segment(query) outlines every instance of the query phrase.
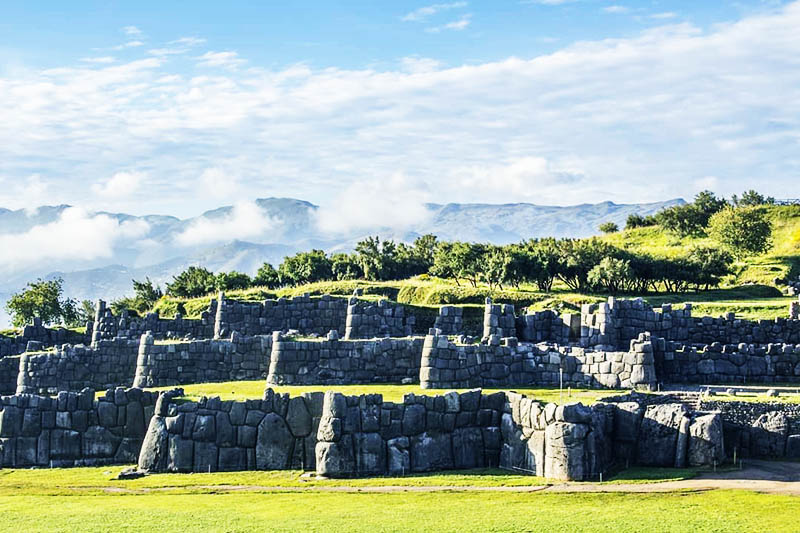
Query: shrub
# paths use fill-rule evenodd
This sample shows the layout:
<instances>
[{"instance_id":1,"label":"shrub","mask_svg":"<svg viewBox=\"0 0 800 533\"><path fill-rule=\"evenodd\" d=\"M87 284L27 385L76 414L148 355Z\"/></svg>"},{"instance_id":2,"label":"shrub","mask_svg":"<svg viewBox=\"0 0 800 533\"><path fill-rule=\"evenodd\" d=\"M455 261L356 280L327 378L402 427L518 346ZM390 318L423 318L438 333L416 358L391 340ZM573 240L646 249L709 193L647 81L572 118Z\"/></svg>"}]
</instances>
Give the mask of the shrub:
<instances>
[{"instance_id":1,"label":"shrub","mask_svg":"<svg viewBox=\"0 0 800 533\"><path fill-rule=\"evenodd\" d=\"M619 231L619 228L617 224L611 221L602 223L598 227L599 231L605 234L615 233Z\"/></svg>"},{"instance_id":2,"label":"shrub","mask_svg":"<svg viewBox=\"0 0 800 533\"><path fill-rule=\"evenodd\" d=\"M735 208L729 207L714 215L710 222L710 234L712 238L732 252L734 256L740 259L748 255L760 254L768 250L771 246L771 223L767 220L765 209L758 207Z\"/></svg>"},{"instance_id":3,"label":"shrub","mask_svg":"<svg viewBox=\"0 0 800 533\"><path fill-rule=\"evenodd\" d=\"M173 277L173 282L167 284L166 292L171 296L183 297L188 298L201 296L213 292L216 287L216 278L213 273L206 269L201 267L190 266L188 269Z\"/></svg>"},{"instance_id":4,"label":"shrub","mask_svg":"<svg viewBox=\"0 0 800 533\"><path fill-rule=\"evenodd\" d=\"M63 279L58 278L51 280L38 279L34 282L29 282L23 290L12 295L5 306L7 311L11 316L14 327L21 327L32 322L35 317L40 318L43 324L63 323L70 326L79 324L78 305L73 299L62 298L63 288Z\"/></svg>"}]
</instances>

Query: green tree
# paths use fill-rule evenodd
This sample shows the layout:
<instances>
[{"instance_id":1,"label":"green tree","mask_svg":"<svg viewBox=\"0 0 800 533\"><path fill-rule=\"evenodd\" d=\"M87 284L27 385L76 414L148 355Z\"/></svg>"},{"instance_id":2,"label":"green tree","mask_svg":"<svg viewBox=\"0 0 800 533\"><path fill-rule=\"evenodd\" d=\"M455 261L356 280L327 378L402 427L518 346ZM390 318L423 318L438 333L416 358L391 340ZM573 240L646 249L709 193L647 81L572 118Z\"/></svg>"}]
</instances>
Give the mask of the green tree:
<instances>
[{"instance_id":1,"label":"green tree","mask_svg":"<svg viewBox=\"0 0 800 533\"><path fill-rule=\"evenodd\" d=\"M619 255L620 251L614 247L596 238L588 239L563 239L558 242L558 248L561 255L558 276L572 290L582 292L588 288L588 273L606 257Z\"/></svg>"},{"instance_id":2,"label":"green tree","mask_svg":"<svg viewBox=\"0 0 800 533\"><path fill-rule=\"evenodd\" d=\"M749 207L765 205L771 205L775 204L775 197L766 197L756 191L751 189L752 190L745 191L739 199L736 195L732 195L732 204L738 207Z\"/></svg>"},{"instance_id":3,"label":"green tree","mask_svg":"<svg viewBox=\"0 0 800 533\"><path fill-rule=\"evenodd\" d=\"M496 285L502 290L503 283L507 281L509 276L509 256L504 248L499 246L488 246L482 258L480 274L480 279L488 285L491 291Z\"/></svg>"},{"instance_id":4,"label":"green tree","mask_svg":"<svg viewBox=\"0 0 800 533\"><path fill-rule=\"evenodd\" d=\"M282 283L297 285L320 281L331 280L333 277L331 266L331 261L322 250L315 249L308 252L301 252L292 256L286 257L279 267L278 272Z\"/></svg>"},{"instance_id":5,"label":"green tree","mask_svg":"<svg viewBox=\"0 0 800 533\"><path fill-rule=\"evenodd\" d=\"M202 296L214 292L216 285L216 278L213 273L206 269L201 267L191 266L188 269L173 277L173 281L167 284L166 289L167 294L178 297L190 298Z\"/></svg>"},{"instance_id":6,"label":"green tree","mask_svg":"<svg viewBox=\"0 0 800 533\"><path fill-rule=\"evenodd\" d=\"M363 278L363 272L357 259L354 255L345 253L335 253L330 256L333 276L336 280L351 280Z\"/></svg>"},{"instance_id":7,"label":"green tree","mask_svg":"<svg viewBox=\"0 0 800 533\"><path fill-rule=\"evenodd\" d=\"M605 234L615 233L619 231L619 226L613 222L609 221L603 223L598 226L599 231Z\"/></svg>"},{"instance_id":8,"label":"green tree","mask_svg":"<svg viewBox=\"0 0 800 533\"><path fill-rule=\"evenodd\" d=\"M12 295L5 306L7 311L11 316L14 327L21 327L32 322L37 317L46 325L58 323L74 322L77 318L77 305L74 300L62 297L63 291L63 279L44 280L40 278L33 282L29 282L23 290Z\"/></svg>"},{"instance_id":9,"label":"green tree","mask_svg":"<svg viewBox=\"0 0 800 533\"><path fill-rule=\"evenodd\" d=\"M250 288L253 284L253 280L247 274L235 271L231 271L229 272L221 272L217 274L215 284L215 289L224 291L233 290L238 290Z\"/></svg>"},{"instance_id":10,"label":"green tree","mask_svg":"<svg viewBox=\"0 0 800 533\"><path fill-rule=\"evenodd\" d=\"M655 217L651 215L645 216L638 214L629 214L626 220L625 229L628 230L643 227L653 226L657 224Z\"/></svg>"},{"instance_id":11,"label":"green tree","mask_svg":"<svg viewBox=\"0 0 800 533\"><path fill-rule=\"evenodd\" d=\"M656 214L656 220L663 228L681 237L692 236L700 236L704 235L711 217L725 207L727 203L724 198L717 198L711 191L702 191L696 195L694 202L683 205L669 207Z\"/></svg>"},{"instance_id":12,"label":"green tree","mask_svg":"<svg viewBox=\"0 0 800 533\"><path fill-rule=\"evenodd\" d=\"M261 286L273 289L280 285L280 277L278 271L269 263L265 262L258 270L253 280L253 284L257 286Z\"/></svg>"},{"instance_id":13,"label":"green tree","mask_svg":"<svg viewBox=\"0 0 800 533\"><path fill-rule=\"evenodd\" d=\"M764 209L760 207L747 207L735 208L729 207L715 214L710 221L710 236L720 244L731 251L734 256L740 259L748 255L756 255L766 251L772 246L771 237L772 228Z\"/></svg>"},{"instance_id":14,"label":"green tree","mask_svg":"<svg viewBox=\"0 0 800 533\"><path fill-rule=\"evenodd\" d=\"M689 252L687 259L696 266L697 272L695 283L698 288L703 287L706 291L711 287L715 287L719 285L723 277L730 274L733 258L731 254L725 250L709 246L695 246Z\"/></svg>"},{"instance_id":15,"label":"green tree","mask_svg":"<svg viewBox=\"0 0 800 533\"><path fill-rule=\"evenodd\" d=\"M593 289L604 291L614 294L618 293L622 289L633 274L629 261L612 257L604 257L601 261L590 270L587 277L588 283Z\"/></svg>"}]
</instances>

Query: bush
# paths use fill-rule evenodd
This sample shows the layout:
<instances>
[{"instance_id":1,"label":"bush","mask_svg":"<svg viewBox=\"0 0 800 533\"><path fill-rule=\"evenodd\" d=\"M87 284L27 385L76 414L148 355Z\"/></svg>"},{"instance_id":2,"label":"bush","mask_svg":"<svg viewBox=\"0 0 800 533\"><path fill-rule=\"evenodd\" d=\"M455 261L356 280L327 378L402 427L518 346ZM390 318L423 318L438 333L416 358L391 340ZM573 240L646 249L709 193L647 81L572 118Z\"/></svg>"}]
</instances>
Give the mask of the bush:
<instances>
[{"instance_id":1,"label":"bush","mask_svg":"<svg viewBox=\"0 0 800 533\"><path fill-rule=\"evenodd\" d=\"M280 284L280 277L278 271L269 263L265 262L258 270L253 280L253 285L271 288L277 288Z\"/></svg>"},{"instance_id":2,"label":"bush","mask_svg":"<svg viewBox=\"0 0 800 533\"><path fill-rule=\"evenodd\" d=\"M60 323L71 326L80 324L79 307L73 299L62 298L63 288L63 279L59 278L51 280L45 280L39 279L34 282L29 282L23 290L12 295L5 306L7 311L11 316L14 327L21 327L32 322L37 317L46 325Z\"/></svg>"},{"instance_id":3,"label":"bush","mask_svg":"<svg viewBox=\"0 0 800 533\"><path fill-rule=\"evenodd\" d=\"M167 284L166 292L171 296L183 297L187 298L196 297L208 294L215 291L217 280L213 273L206 269L201 267L190 266L188 269L173 277L173 282Z\"/></svg>"},{"instance_id":4,"label":"bush","mask_svg":"<svg viewBox=\"0 0 800 533\"><path fill-rule=\"evenodd\" d=\"M766 251L772 246L771 237L772 229L764 209L759 207L753 207L735 208L729 207L714 215L710 222L710 236L719 243L731 251L733 255L740 259L748 255L756 255Z\"/></svg>"},{"instance_id":5,"label":"bush","mask_svg":"<svg viewBox=\"0 0 800 533\"><path fill-rule=\"evenodd\" d=\"M609 221L610 222L605 222L599 225L598 228L602 233L607 234L619 232L619 228L617 224Z\"/></svg>"},{"instance_id":6,"label":"bush","mask_svg":"<svg viewBox=\"0 0 800 533\"><path fill-rule=\"evenodd\" d=\"M230 290L238 290L250 288L253 284L253 280L246 274L235 271L229 272L220 272L216 277L215 289L227 291Z\"/></svg>"},{"instance_id":7,"label":"bush","mask_svg":"<svg viewBox=\"0 0 800 533\"><path fill-rule=\"evenodd\" d=\"M629 279L633 277L633 272L629 261L610 257L605 257L595 266L591 270L588 275L588 282L595 290L599 290L615 294L624 288Z\"/></svg>"}]
</instances>

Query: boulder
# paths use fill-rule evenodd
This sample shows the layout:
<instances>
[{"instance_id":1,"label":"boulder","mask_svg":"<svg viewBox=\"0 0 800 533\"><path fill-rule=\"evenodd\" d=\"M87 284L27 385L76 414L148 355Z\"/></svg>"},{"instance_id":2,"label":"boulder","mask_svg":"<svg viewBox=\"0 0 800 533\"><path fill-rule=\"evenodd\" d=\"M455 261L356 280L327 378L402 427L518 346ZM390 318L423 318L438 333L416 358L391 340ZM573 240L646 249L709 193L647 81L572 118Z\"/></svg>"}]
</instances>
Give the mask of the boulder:
<instances>
[{"instance_id":1,"label":"boulder","mask_svg":"<svg viewBox=\"0 0 800 533\"><path fill-rule=\"evenodd\" d=\"M751 454L755 457L783 457L785 454L785 445L787 440L789 428L789 420L783 412L777 411L770 411L760 416L753 425L750 431Z\"/></svg>"},{"instance_id":2,"label":"boulder","mask_svg":"<svg viewBox=\"0 0 800 533\"><path fill-rule=\"evenodd\" d=\"M409 447L410 445L408 437L398 437L387 441L387 455L388 473L394 476L407 474L411 472Z\"/></svg>"},{"instance_id":3,"label":"boulder","mask_svg":"<svg viewBox=\"0 0 800 533\"><path fill-rule=\"evenodd\" d=\"M140 453L138 463L138 469L147 472L162 472L166 471L168 451L168 432L163 418L158 416L154 416L151 421L145 436Z\"/></svg>"},{"instance_id":4,"label":"boulder","mask_svg":"<svg viewBox=\"0 0 800 533\"><path fill-rule=\"evenodd\" d=\"M352 436L348 435L336 442L317 442L315 449L316 455L316 471L318 475L330 477L340 477L350 475L355 473L355 461L351 437Z\"/></svg>"},{"instance_id":5,"label":"boulder","mask_svg":"<svg viewBox=\"0 0 800 533\"><path fill-rule=\"evenodd\" d=\"M294 442L294 438L284 420L275 413L269 413L263 419L258 427L255 455L257 470L272 470L285 469L289 467Z\"/></svg>"},{"instance_id":6,"label":"boulder","mask_svg":"<svg viewBox=\"0 0 800 533\"><path fill-rule=\"evenodd\" d=\"M288 425L291 432L295 437L304 437L310 434L312 429L312 418L306 405L306 401L301 397L295 397L290 400L288 405L287 418Z\"/></svg>"},{"instance_id":7,"label":"boulder","mask_svg":"<svg viewBox=\"0 0 800 533\"><path fill-rule=\"evenodd\" d=\"M555 422L548 425L545 431L545 459L544 474L547 478L566 480L583 480L587 475L585 460L585 443L586 437L589 432L589 426L585 424L577 424L566 422Z\"/></svg>"},{"instance_id":8,"label":"boulder","mask_svg":"<svg viewBox=\"0 0 800 533\"><path fill-rule=\"evenodd\" d=\"M637 461L640 465L647 466L673 467L675 463L679 432L682 421L687 415L687 408L681 404L649 405L644 414L639 431Z\"/></svg>"},{"instance_id":9,"label":"boulder","mask_svg":"<svg viewBox=\"0 0 800 533\"><path fill-rule=\"evenodd\" d=\"M411 467L414 472L420 472L449 469L453 469L453 460L451 442L451 435L447 433L431 432L426 432L415 436L410 439L411 447Z\"/></svg>"},{"instance_id":10,"label":"boulder","mask_svg":"<svg viewBox=\"0 0 800 533\"><path fill-rule=\"evenodd\" d=\"M711 466L722 463L724 457L723 428L722 417L718 412L696 416L691 422L689 428L688 462L689 466Z\"/></svg>"}]
</instances>

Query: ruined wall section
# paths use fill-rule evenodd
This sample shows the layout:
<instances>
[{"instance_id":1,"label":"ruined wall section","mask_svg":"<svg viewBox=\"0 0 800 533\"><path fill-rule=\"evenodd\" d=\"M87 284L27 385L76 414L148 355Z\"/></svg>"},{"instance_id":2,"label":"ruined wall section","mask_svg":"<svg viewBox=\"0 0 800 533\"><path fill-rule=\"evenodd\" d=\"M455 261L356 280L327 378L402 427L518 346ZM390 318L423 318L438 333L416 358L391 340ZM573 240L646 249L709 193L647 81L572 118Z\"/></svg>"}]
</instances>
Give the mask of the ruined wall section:
<instances>
[{"instance_id":1,"label":"ruined wall section","mask_svg":"<svg viewBox=\"0 0 800 533\"><path fill-rule=\"evenodd\" d=\"M415 316L407 315L404 306L390 302L385 299L374 302L363 301L354 296L348 300L344 339L361 339L391 337L403 337L412 335L415 322Z\"/></svg>"},{"instance_id":2,"label":"ruined wall section","mask_svg":"<svg viewBox=\"0 0 800 533\"><path fill-rule=\"evenodd\" d=\"M319 384L331 385L418 382L423 341L422 337L390 338L371 340L339 340L337 332L333 331L323 340L299 340L285 336L278 332L274 333L267 383L279 385L306 385Z\"/></svg>"},{"instance_id":3,"label":"ruined wall section","mask_svg":"<svg viewBox=\"0 0 800 533\"><path fill-rule=\"evenodd\" d=\"M141 443L153 412L157 394L136 389L119 389L106 391L106 395L96 400L93 389L85 389L79 392L60 392L56 397L29 395L0 396L0 467L7 468L84 466L133 463L138 459Z\"/></svg>"},{"instance_id":4,"label":"ruined wall section","mask_svg":"<svg viewBox=\"0 0 800 533\"><path fill-rule=\"evenodd\" d=\"M50 328L43 326L41 320L37 316L32 324L24 326L20 335L12 336L0 335L0 358L17 355L27 351L31 351L46 348L65 343L86 343L91 337L91 327L88 334L79 333L69 329L61 328Z\"/></svg>"},{"instance_id":5,"label":"ruined wall section","mask_svg":"<svg viewBox=\"0 0 800 533\"><path fill-rule=\"evenodd\" d=\"M133 386L138 387L158 387L197 383L264 379L267 374L272 346L272 336L245 336L234 332L228 340L207 339L180 342L158 343L150 334L143 335L140 343Z\"/></svg>"},{"instance_id":6,"label":"ruined wall section","mask_svg":"<svg viewBox=\"0 0 800 533\"><path fill-rule=\"evenodd\" d=\"M211 298L208 310L203 312L200 319L187 319L178 314L172 319L161 318L157 313L149 313L142 317L132 317L126 309L118 316L114 315L112 311L103 300L98 300L96 307L96 313L91 335L91 339L94 344L98 340L122 337L133 339L139 339L144 333L149 332L157 339L177 339L190 338L197 339L213 337L217 301Z\"/></svg>"},{"instance_id":7,"label":"ruined wall section","mask_svg":"<svg viewBox=\"0 0 800 533\"><path fill-rule=\"evenodd\" d=\"M51 352L25 353L21 355L17 380L17 393L40 394L56 394L61 391L78 391L88 387L93 390L100 390L120 386L129 386L134 378L139 347L139 339L131 340L125 337L100 340L91 347L80 345L64 345Z\"/></svg>"}]
</instances>

